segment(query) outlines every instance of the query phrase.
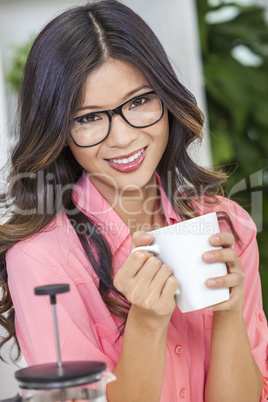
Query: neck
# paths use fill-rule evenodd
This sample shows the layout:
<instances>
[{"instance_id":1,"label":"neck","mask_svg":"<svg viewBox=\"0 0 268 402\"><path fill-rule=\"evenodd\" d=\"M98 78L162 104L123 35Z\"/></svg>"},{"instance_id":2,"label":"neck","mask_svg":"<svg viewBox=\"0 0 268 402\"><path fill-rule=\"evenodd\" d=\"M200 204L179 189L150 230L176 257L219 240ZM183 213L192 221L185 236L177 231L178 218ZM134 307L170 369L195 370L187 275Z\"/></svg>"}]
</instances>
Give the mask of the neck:
<instances>
[{"instance_id":1,"label":"neck","mask_svg":"<svg viewBox=\"0 0 268 402\"><path fill-rule=\"evenodd\" d=\"M129 227L131 235L134 231L140 230L146 232L165 226L165 219L162 210L161 197L156 178L156 174L154 174L148 184L144 187L131 190L107 191L102 191L102 194L127 226Z\"/></svg>"}]
</instances>

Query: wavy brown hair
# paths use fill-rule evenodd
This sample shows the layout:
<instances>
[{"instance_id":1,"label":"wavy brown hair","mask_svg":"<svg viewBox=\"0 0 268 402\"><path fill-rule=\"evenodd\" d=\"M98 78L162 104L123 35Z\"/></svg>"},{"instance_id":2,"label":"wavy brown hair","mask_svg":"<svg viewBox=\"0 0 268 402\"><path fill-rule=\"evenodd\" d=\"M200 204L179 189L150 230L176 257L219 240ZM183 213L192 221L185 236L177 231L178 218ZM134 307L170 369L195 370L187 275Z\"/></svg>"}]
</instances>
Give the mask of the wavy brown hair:
<instances>
[{"instance_id":1,"label":"wavy brown hair","mask_svg":"<svg viewBox=\"0 0 268 402\"><path fill-rule=\"evenodd\" d=\"M129 303L113 286L112 258L110 247L93 219L86 217L75 205L72 199L72 190L65 191L61 202L57 204L56 189L57 185L65 186L76 183L82 173L82 169L78 164L66 144L70 119L81 102L83 95L83 86L89 74L111 58L130 63L140 69L168 109L170 128L169 142L157 169L163 186L172 204L184 219L197 215L196 203L200 195L205 195L207 202L217 203L216 196L226 178L224 173L212 170L207 170L195 164L188 154L187 149L192 142L202 138L204 116L196 104L194 97L179 81L159 41L145 22L129 8L114 0L104 0L68 10L51 21L39 34L32 47L25 67L24 76L19 98L19 138L11 159L11 170L8 190L1 197L2 202L10 205L11 211L7 220L0 228L0 259L1 279L0 324L7 330L7 336L1 340L0 346L15 335L13 306L7 283L7 273L5 255L12 246L42 230L52 221L60 210L64 210L76 231L91 264L99 277L99 291L111 313L122 319L123 327L129 310ZM45 180L42 186L38 185L37 177L42 173L46 177L52 177L48 184ZM77 228L82 223L86 229L82 235ZM54 203L48 205L47 196L49 191Z\"/></svg>"}]
</instances>

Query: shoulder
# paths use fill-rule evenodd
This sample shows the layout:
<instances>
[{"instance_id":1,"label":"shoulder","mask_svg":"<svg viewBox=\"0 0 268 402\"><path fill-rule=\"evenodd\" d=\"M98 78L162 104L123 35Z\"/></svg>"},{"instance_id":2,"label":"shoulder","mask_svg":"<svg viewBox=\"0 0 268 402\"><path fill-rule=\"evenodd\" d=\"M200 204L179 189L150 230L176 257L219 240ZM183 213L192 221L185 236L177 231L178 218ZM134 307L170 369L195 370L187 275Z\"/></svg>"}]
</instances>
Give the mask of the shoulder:
<instances>
[{"instance_id":1,"label":"shoulder","mask_svg":"<svg viewBox=\"0 0 268 402\"><path fill-rule=\"evenodd\" d=\"M43 249L49 251L50 254L56 250L63 249L69 246L70 242L74 238L75 234L71 224L67 217L64 213L59 213L51 223L37 233L26 239L21 241L13 246L8 252L9 254L13 254L17 252L23 252L29 254L34 255L36 250Z\"/></svg>"},{"instance_id":2,"label":"shoulder","mask_svg":"<svg viewBox=\"0 0 268 402\"><path fill-rule=\"evenodd\" d=\"M46 270L48 272L54 272L76 276L79 272L79 276L84 266L88 265L88 260L81 244L67 216L63 213L59 213L53 221L49 225L39 232L32 236L14 245L7 253L6 257L8 273L19 270L30 271Z\"/></svg>"}]
</instances>

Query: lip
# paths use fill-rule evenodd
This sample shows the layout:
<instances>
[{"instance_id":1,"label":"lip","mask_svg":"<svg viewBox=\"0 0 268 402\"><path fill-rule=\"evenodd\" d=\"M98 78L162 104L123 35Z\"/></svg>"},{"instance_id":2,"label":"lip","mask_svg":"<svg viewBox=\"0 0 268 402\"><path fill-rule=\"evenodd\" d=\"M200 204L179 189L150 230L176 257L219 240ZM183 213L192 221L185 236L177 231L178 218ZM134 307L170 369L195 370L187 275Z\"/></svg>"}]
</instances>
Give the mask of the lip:
<instances>
[{"instance_id":1,"label":"lip","mask_svg":"<svg viewBox=\"0 0 268 402\"><path fill-rule=\"evenodd\" d=\"M140 167L144 160L147 152L147 146L126 155L118 157L112 159L123 159L128 158L135 154L143 149L145 149L144 150L139 157L132 162L131 162L124 164L120 164L116 163L111 160L107 159L105 159L108 164L114 169L120 172L128 173L136 170Z\"/></svg>"}]
</instances>

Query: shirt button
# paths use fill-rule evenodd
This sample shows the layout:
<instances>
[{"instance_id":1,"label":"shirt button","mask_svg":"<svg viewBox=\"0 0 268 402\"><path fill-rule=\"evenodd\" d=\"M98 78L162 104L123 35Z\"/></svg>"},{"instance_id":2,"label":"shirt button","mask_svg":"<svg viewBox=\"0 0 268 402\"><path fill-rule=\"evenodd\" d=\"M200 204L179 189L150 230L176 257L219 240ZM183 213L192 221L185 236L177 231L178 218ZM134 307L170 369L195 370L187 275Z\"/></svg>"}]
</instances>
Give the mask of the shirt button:
<instances>
[{"instance_id":1,"label":"shirt button","mask_svg":"<svg viewBox=\"0 0 268 402\"><path fill-rule=\"evenodd\" d=\"M181 345L177 345L175 348L175 353L179 355L183 353L183 347Z\"/></svg>"},{"instance_id":2,"label":"shirt button","mask_svg":"<svg viewBox=\"0 0 268 402\"><path fill-rule=\"evenodd\" d=\"M264 313L262 312L260 313L259 314L259 319L260 321L264 321Z\"/></svg>"},{"instance_id":3,"label":"shirt button","mask_svg":"<svg viewBox=\"0 0 268 402\"><path fill-rule=\"evenodd\" d=\"M184 388L183 387L180 391L180 394L179 394L181 398L185 398L186 396L186 392L188 391Z\"/></svg>"}]
</instances>

